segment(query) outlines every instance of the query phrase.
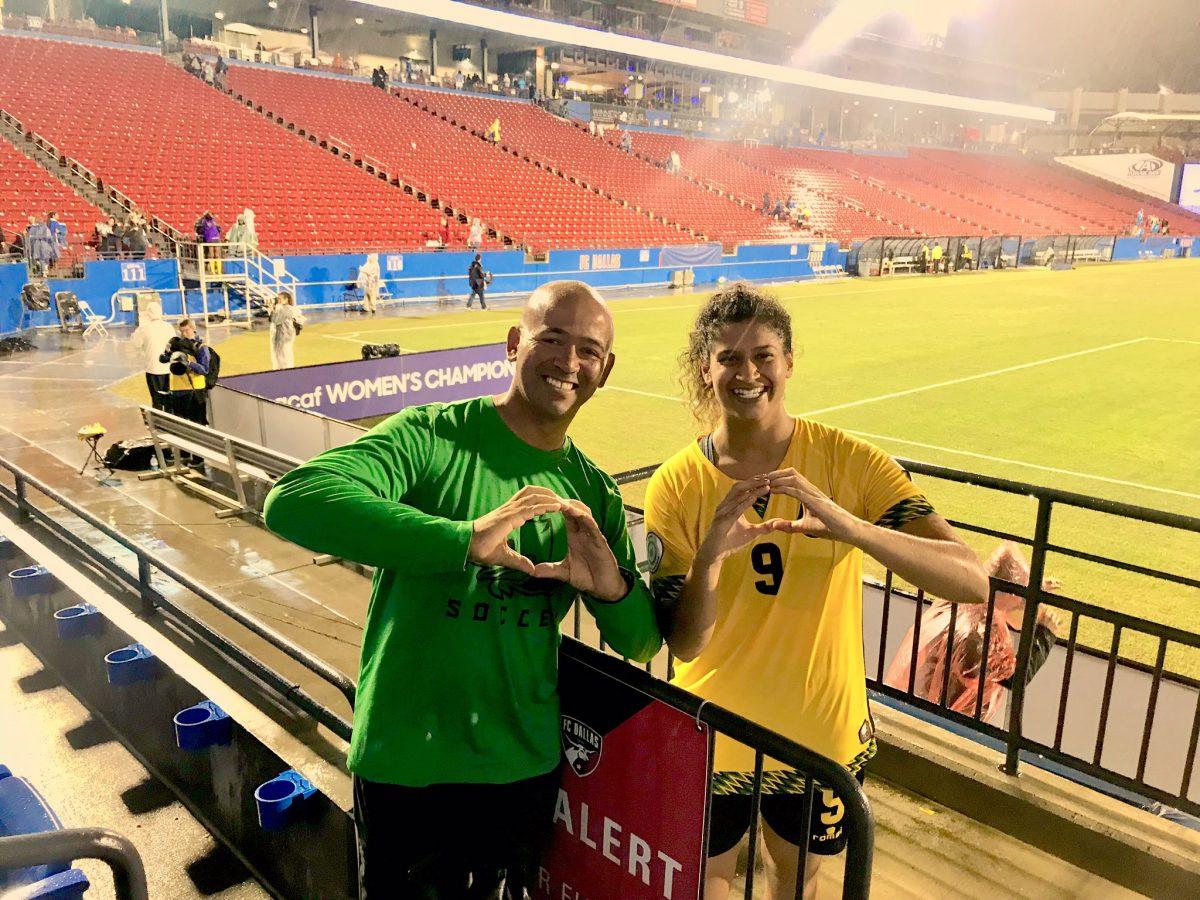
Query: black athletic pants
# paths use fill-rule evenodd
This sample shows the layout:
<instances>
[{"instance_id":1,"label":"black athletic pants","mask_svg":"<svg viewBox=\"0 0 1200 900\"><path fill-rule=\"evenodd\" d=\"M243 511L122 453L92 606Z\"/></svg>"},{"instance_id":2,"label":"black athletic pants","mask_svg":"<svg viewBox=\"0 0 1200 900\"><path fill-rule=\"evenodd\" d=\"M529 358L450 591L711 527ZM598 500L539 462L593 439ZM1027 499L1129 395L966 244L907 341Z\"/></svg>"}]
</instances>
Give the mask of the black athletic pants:
<instances>
[{"instance_id":1,"label":"black athletic pants","mask_svg":"<svg viewBox=\"0 0 1200 900\"><path fill-rule=\"evenodd\" d=\"M169 374L154 374L147 372L145 376L152 407L157 410L170 412L169 393Z\"/></svg>"},{"instance_id":2,"label":"black athletic pants","mask_svg":"<svg viewBox=\"0 0 1200 900\"><path fill-rule=\"evenodd\" d=\"M504 898L523 898L525 889L535 891L539 861L550 839L560 777L558 769L546 775L507 784L442 784L418 788L379 783L354 776L354 810L358 847L360 900L450 900L491 897L504 880Z\"/></svg>"}]
</instances>

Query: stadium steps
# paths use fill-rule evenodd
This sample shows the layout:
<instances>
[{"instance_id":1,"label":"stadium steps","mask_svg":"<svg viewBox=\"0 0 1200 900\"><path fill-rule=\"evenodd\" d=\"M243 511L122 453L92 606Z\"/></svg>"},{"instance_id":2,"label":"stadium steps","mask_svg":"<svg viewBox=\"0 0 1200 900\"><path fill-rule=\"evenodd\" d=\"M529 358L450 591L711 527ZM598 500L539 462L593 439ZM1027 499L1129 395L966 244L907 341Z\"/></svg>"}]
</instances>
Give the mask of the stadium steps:
<instances>
[{"instance_id":1,"label":"stadium steps","mask_svg":"<svg viewBox=\"0 0 1200 900\"><path fill-rule=\"evenodd\" d=\"M4 709L4 727L0 732L0 760L17 775L28 778L67 827L101 826L122 833L136 845L146 869L150 898L258 900L269 895L229 853L223 849L170 792L118 740L107 724L93 715L23 643L0 623L0 709ZM93 886L87 896L110 897L114 895L112 875L106 863L82 859L75 867L84 871Z\"/></svg>"},{"instance_id":2,"label":"stadium steps","mask_svg":"<svg viewBox=\"0 0 1200 900\"><path fill-rule=\"evenodd\" d=\"M529 103L511 103L480 95L444 93L412 88L396 91L399 97L477 136L483 136L493 119L501 119L501 144L526 157L537 160L627 206L649 212L653 216L731 248L738 243L789 240L796 236L790 227L783 227L728 197L723 197L689 182L669 176L664 170L626 153L602 139Z\"/></svg>"},{"instance_id":3,"label":"stadium steps","mask_svg":"<svg viewBox=\"0 0 1200 900\"><path fill-rule=\"evenodd\" d=\"M70 167L69 160L64 162L26 138L25 133L8 119L0 117L0 139L6 140L30 160L85 201L95 207L99 217L96 222L81 222L84 229L79 232L79 240L89 240L92 234L92 227L102 218L112 217L123 220L130 211L99 187L94 185ZM174 254L171 237L156 220L148 223L147 238L158 250L160 256ZM75 237L74 228L68 235L69 240Z\"/></svg>"},{"instance_id":4,"label":"stadium steps","mask_svg":"<svg viewBox=\"0 0 1200 900\"><path fill-rule=\"evenodd\" d=\"M562 168L558 163L535 155L501 140L499 147L535 166L544 170L572 184L580 186L638 214L671 226L699 240L706 240L706 235L701 231L677 221L666 215L659 215L630 202L608 190ZM402 92L394 95L416 108L461 129L485 143L490 143L484 133L477 129L461 125L454 119L426 105L422 105Z\"/></svg>"},{"instance_id":5,"label":"stadium steps","mask_svg":"<svg viewBox=\"0 0 1200 900\"><path fill-rule=\"evenodd\" d=\"M236 64L230 67L229 86L237 93L332 145L374 157L382 166L439 200L443 208L468 210L534 252L563 248L616 247L644 247L695 242L695 236L608 199L598 192L567 180L513 152L500 148L360 80L277 68Z\"/></svg>"},{"instance_id":6,"label":"stadium steps","mask_svg":"<svg viewBox=\"0 0 1200 900\"><path fill-rule=\"evenodd\" d=\"M357 154L351 149L339 149L336 143L319 137L296 122L257 103L252 99L236 92L233 88L227 88L224 92L237 102L262 115L275 124L306 139L341 159L373 175L434 210L444 211L446 208L432 190L427 189L416 183L410 183L403 174L392 175L378 165L369 154ZM498 226L491 224L482 216L478 216L469 208L456 208L454 218L459 224L468 226L471 219L480 218L485 237L484 249L488 249L486 240L490 238L500 244L510 246L515 242L513 235L503 234Z\"/></svg>"}]
</instances>

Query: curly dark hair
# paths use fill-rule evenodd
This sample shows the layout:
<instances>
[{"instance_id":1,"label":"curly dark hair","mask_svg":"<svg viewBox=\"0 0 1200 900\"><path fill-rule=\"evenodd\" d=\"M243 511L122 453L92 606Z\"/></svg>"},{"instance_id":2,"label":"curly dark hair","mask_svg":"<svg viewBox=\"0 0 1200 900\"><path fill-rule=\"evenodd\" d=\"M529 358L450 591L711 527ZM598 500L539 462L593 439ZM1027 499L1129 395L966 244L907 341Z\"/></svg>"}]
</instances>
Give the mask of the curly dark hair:
<instances>
[{"instance_id":1,"label":"curly dark hair","mask_svg":"<svg viewBox=\"0 0 1200 900\"><path fill-rule=\"evenodd\" d=\"M688 403L695 417L702 422L709 422L715 417L716 407L713 391L705 382L702 368L708 364L716 339L726 325L754 320L778 334L786 353L792 353L792 328L790 315L774 296L745 282L738 281L715 292L699 311L686 349L679 357L680 381Z\"/></svg>"}]
</instances>

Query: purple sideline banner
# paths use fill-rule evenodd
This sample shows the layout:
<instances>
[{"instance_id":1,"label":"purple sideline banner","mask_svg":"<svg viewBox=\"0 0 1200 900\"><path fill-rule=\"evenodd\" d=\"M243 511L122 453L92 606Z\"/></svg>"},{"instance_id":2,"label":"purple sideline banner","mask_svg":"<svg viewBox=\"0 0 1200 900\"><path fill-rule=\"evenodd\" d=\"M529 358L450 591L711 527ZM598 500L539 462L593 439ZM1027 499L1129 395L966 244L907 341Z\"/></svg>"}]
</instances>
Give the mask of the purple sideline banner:
<instances>
[{"instance_id":1,"label":"purple sideline banner","mask_svg":"<svg viewBox=\"0 0 1200 900\"><path fill-rule=\"evenodd\" d=\"M451 402L505 392L511 384L515 366L507 358L505 342L408 354L381 359L359 360L233 376L221 379L221 383L237 390L345 421L395 413L409 406L435 402Z\"/></svg>"}]
</instances>

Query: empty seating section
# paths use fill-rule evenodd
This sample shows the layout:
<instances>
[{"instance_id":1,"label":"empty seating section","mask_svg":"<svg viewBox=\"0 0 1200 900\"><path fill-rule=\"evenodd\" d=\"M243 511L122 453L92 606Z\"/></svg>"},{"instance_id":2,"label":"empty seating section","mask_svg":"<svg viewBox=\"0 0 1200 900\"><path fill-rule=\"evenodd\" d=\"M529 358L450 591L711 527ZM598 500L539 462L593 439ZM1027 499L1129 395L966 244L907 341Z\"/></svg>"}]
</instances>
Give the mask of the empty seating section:
<instances>
[{"instance_id":1,"label":"empty seating section","mask_svg":"<svg viewBox=\"0 0 1200 900\"><path fill-rule=\"evenodd\" d=\"M595 135L553 116L534 105L438 91L406 89L398 93L404 99L477 132L484 132L497 117L500 121L502 144L547 162L566 173L587 182L615 198L623 200L729 247L739 242L785 240L795 235L791 228L774 222L761 214L622 151ZM639 135L633 135L635 149Z\"/></svg>"},{"instance_id":2,"label":"empty seating section","mask_svg":"<svg viewBox=\"0 0 1200 900\"><path fill-rule=\"evenodd\" d=\"M728 142L652 132L635 132L631 136L635 153L658 164L664 164L672 150L678 152L683 171L697 179L753 204L760 209L764 193L774 198L788 198L792 188L787 180L772 172L750 166L727 152L732 145ZM605 138L614 145L620 141L614 128Z\"/></svg>"},{"instance_id":3,"label":"empty seating section","mask_svg":"<svg viewBox=\"0 0 1200 900\"><path fill-rule=\"evenodd\" d=\"M264 249L398 249L423 245L423 235L438 228L438 212L276 126L151 53L91 46L70 42L0 35L0 106L96 173L106 184L124 192L142 208L188 234L201 212L210 208L226 229L244 207L256 212L260 242Z\"/></svg>"},{"instance_id":4,"label":"empty seating section","mask_svg":"<svg viewBox=\"0 0 1200 900\"><path fill-rule=\"evenodd\" d=\"M25 231L30 214L44 220L46 213L56 212L58 219L68 227L69 256L73 259L82 259L92 254L85 245L91 236L95 225L106 218L106 214L71 190L5 140L0 137L0 228L6 240L11 241L15 233Z\"/></svg>"},{"instance_id":5,"label":"empty seating section","mask_svg":"<svg viewBox=\"0 0 1200 900\"><path fill-rule=\"evenodd\" d=\"M1194 233L1200 225L1200 216L1191 214L1179 207L1144 196L1135 196L1108 189L1093 179L1057 166L1049 166L1016 157L987 156L921 149L915 154L942 170L955 170L973 178L986 189L1009 197L1016 196L1037 202L1060 213L1064 211L1075 213L1087 230L1109 233L1122 230L1134 221L1138 210L1170 220L1176 233Z\"/></svg>"},{"instance_id":6,"label":"empty seating section","mask_svg":"<svg viewBox=\"0 0 1200 900\"><path fill-rule=\"evenodd\" d=\"M491 227L534 249L599 246L642 246L695 241L694 236L621 205L520 158L395 97L359 81L237 65L229 70L230 89L270 112L323 139L333 137L347 144L355 155L370 155L384 164L389 173L429 193L454 210L478 218Z\"/></svg>"}]
</instances>

